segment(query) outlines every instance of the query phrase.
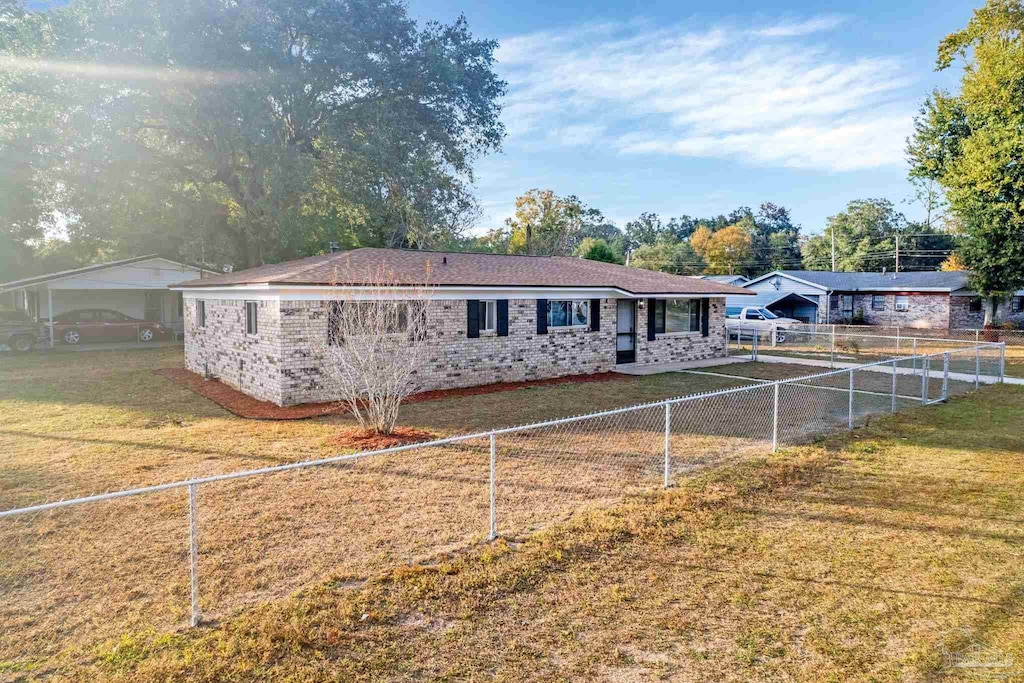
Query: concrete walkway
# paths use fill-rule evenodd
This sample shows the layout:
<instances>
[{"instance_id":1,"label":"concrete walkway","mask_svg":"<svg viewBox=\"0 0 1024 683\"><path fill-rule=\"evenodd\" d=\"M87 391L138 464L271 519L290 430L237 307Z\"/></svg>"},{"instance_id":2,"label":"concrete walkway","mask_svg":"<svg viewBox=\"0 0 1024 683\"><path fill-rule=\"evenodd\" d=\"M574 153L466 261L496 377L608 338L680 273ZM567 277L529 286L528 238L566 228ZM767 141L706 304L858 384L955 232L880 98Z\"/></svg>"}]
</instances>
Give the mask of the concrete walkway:
<instances>
[{"instance_id":1,"label":"concrete walkway","mask_svg":"<svg viewBox=\"0 0 1024 683\"><path fill-rule=\"evenodd\" d=\"M614 372L630 375L648 375L721 366L736 363L743 363L750 362L750 356L743 357L715 358L684 362L640 365L635 363L618 365L613 368Z\"/></svg>"},{"instance_id":2,"label":"concrete walkway","mask_svg":"<svg viewBox=\"0 0 1024 683\"><path fill-rule=\"evenodd\" d=\"M826 360L822 360L776 356L759 353L757 358L758 362L802 365L826 369L840 369L861 368L862 364L857 363L839 362L831 363ZM970 382L975 382L975 375L970 373L949 372L949 379L957 381ZM862 370L892 374L892 365L876 365ZM921 369L898 367L897 374L904 375L921 375ZM980 384L994 384L999 383L999 376L980 375ZM1011 377L1005 377L1005 384L1024 385L1024 379ZM942 379L943 373L941 365L938 370L932 369L929 373L930 378ZM751 361L750 356L742 356L747 361Z\"/></svg>"}]
</instances>

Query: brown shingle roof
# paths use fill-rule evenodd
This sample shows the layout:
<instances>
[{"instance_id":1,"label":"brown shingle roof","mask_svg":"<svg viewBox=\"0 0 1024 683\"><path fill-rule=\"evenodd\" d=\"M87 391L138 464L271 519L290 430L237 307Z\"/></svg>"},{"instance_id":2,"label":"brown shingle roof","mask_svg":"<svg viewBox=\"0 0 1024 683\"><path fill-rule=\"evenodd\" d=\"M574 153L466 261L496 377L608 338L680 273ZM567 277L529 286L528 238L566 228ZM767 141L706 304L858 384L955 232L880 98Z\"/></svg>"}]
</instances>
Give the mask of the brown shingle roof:
<instances>
[{"instance_id":1,"label":"brown shingle roof","mask_svg":"<svg viewBox=\"0 0 1024 683\"><path fill-rule=\"evenodd\" d=\"M701 279L651 271L571 257L535 257L453 252L442 252L373 248L361 248L350 251L333 253L186 282L181 287L210 287L255 284L282 285L355 285L378 284L383 280L393 285L528 287L574 287L617 288L633 294L750 294L749 290Z\"/></svg>"}]
</instances>

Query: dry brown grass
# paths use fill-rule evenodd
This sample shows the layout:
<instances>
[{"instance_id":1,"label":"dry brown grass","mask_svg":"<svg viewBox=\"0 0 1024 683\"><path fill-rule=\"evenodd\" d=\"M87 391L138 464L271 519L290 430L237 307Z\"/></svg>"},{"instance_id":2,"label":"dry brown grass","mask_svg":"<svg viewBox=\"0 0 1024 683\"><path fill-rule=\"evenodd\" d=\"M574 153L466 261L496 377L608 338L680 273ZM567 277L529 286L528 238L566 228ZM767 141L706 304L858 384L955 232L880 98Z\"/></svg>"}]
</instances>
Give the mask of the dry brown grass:
<instances>
[{"instance_id":1,"label":"dry brown grass","mask_svg":"<svg viewBox=\"0 0 1024 683\"><path fill-rule=\"evenodd\" d=\"M763 602L759 565L801 575L804 560L820 563L810 576L863 575L844 556L832 558L821 546L846 527L825 521L808 536L788 497L812 485L831 491L832 455L815 448L738 471L660 500L639 494L661 483L663 411L656 408L624 418L505 437L499 442L499 532L526 541L520 552L505 544L475 548L487 535L487 445L482 442L361 461L353 464L200 487L202 607L208 619L224 621L204 642L170 632L185 620L188 603L184 492L180 491L4 521L0 583L3 596L0 675L104 676L170 680L474 677L495 670L512 679L639 678L658 671L713 671L728 664L748 673L770 659L774 671L809 673L814 667L791 669L787 631L769 631L774 605L748 624L744 608ZM327 455L332 432L349 423L335 418L288 424L241 421L151 375L150 366L178 362L170 353L143 352L75 360L82 379L67 383L68 367L21 365L0 368L13 381L2 403L15 422L0 433L10 467L4 469L3 504L35 501L66 474L62 495L82 494L72 484L130 480L138 484ZM551 387L410 406L402 422L440 434L563 416L743 382L691 375L666 375L616 382L614 396L585 387ZM754 392L741 400L700 404L673 413L673 465L677 475L764 454L766 392ZM822 386L806 404L839 417L846 400ZM593 513L535 540L526 535L585 508ZM688 631L663 630L695 609L705 620ZM269 601L272 606L232 618L237 607ZM759 514L763 495L785 515ZM890 558L898 550L882 544L866 554ZM624 496L640 496L623 509L605 510ZM434 567L387 570L416 560ZM781 372L743 365L723 371ZM849 591L822 581L821 593ZM287 596L300 587L319 586L294 599ZM986 564L978 575L987 582L994 568ZM902 543L895 531L881 543ZM488 660L493 645L503 653ZM442 649L454 658L432 657Z\"/></svg>"},{"instance_id":2,"label":"dry brown grass","mask_svg":"<svg viewBox=\"0 0 1024 683\"><path fill-rule=\"evenodd\" d=\"M11 359L0 366L3 383L0 447L5 455L0 482L0 508L334 455L334 437L352 424L340 416L288 423L244 421L151 372L152 367L172 367L180 362L173 350ZM217 620L243 605L283 596L333 571L362 578L377 570L481 541L487 533L487 443L467 443L459 447L389 456L347 465L202 486L198 491L203 615ZM74 661L98 642L130 629L173 629L187 620L188 580L185 490L157 494L0 521L0 548L8 559L0 569L0 620L12 627L0 630L0 671L44 670L60 661ZM525 532L564 517L582 505L611 503L631 486L655 486L660 480L661 412L637 419L504 439L501 444L500 522L505 530ZM593 385L560 385L410 405L401 422L439 436L569 415L745 383L741 380L664 375ZM743 433L686 446L688 462L698 463L750 441Z\"/></svg>"},{"instance_id":3,"label":"dry brown grass","mask_svg":"<svg viewBox=\"0 0 1024 683\"><path fill-rule=\"evenodd\" d=\"M621 505L590 512L520 542L483 546L435 564L391 570L356 588L344 576L295 597L255 609L213 630L170 639L134 635L107 651L76 678L141 681L410 681L414 680L597 681L883 681L979 680L945 668L941 650L963 651L975 642L1014 659L1015 674L1024 673L1024 581L1020 576L1024 493L1024 441L1019 428L1024 391L1003 385L946 405L889 418L851 435L705 473L668 492L633 496Z\"/></svg>"}]
</instances>

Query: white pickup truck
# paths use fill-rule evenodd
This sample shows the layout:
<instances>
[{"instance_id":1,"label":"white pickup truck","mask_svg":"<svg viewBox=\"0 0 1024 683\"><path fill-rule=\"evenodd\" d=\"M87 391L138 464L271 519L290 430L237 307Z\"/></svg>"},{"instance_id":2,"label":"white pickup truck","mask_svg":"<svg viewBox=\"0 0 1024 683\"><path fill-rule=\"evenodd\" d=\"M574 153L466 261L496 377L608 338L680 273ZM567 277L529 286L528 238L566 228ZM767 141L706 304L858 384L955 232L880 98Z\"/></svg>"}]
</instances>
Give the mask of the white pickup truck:
<instances>
[{"instance_id":1,"label":"white pickup truck","mask_svg":"<svg viewBox=\"0 0 1024 683\"><path fill-rule=\"evenodd\" d=\"M776 336L776 343L785 343L784 329L789 326L803 324L797 319L780 317L763 307L756 307L726 306L727 325L732 328L767 331L775 330Z\"/></svg>"}]
</instances>

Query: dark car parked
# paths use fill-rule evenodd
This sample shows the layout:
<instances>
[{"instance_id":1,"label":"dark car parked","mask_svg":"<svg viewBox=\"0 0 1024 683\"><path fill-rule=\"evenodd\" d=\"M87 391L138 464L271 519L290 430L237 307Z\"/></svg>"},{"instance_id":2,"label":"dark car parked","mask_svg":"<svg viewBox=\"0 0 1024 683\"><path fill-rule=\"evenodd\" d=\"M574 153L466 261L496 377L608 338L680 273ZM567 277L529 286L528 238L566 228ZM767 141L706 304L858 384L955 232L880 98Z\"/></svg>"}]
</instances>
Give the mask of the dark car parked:
<instances>
[{"instance_id":1,"label":"dark car parked","mask_svg":"<svg viewBox=\"0 0 1024 683\"><path fill-rule=\"evenodd\" d=\"M23 353L30 351L40 340L41 327L24 312L15 310L16 311L0 311L0 346L6 346L14 352Z\"/></svg>"},{"instance_id":2,"label":"dark car parked","mask_svg":"<svg viewBox=\"0 0 1024 683\"><path fill-rule=\"evenodd\" d=\"M67 344L77 344L81 342L108 341L135 341L148 342L168 335L168 330L159 323L136 319L114 310L104 309L81 309L60 314L54 317L54 336Z\"/></svg>"}]
</instances>

